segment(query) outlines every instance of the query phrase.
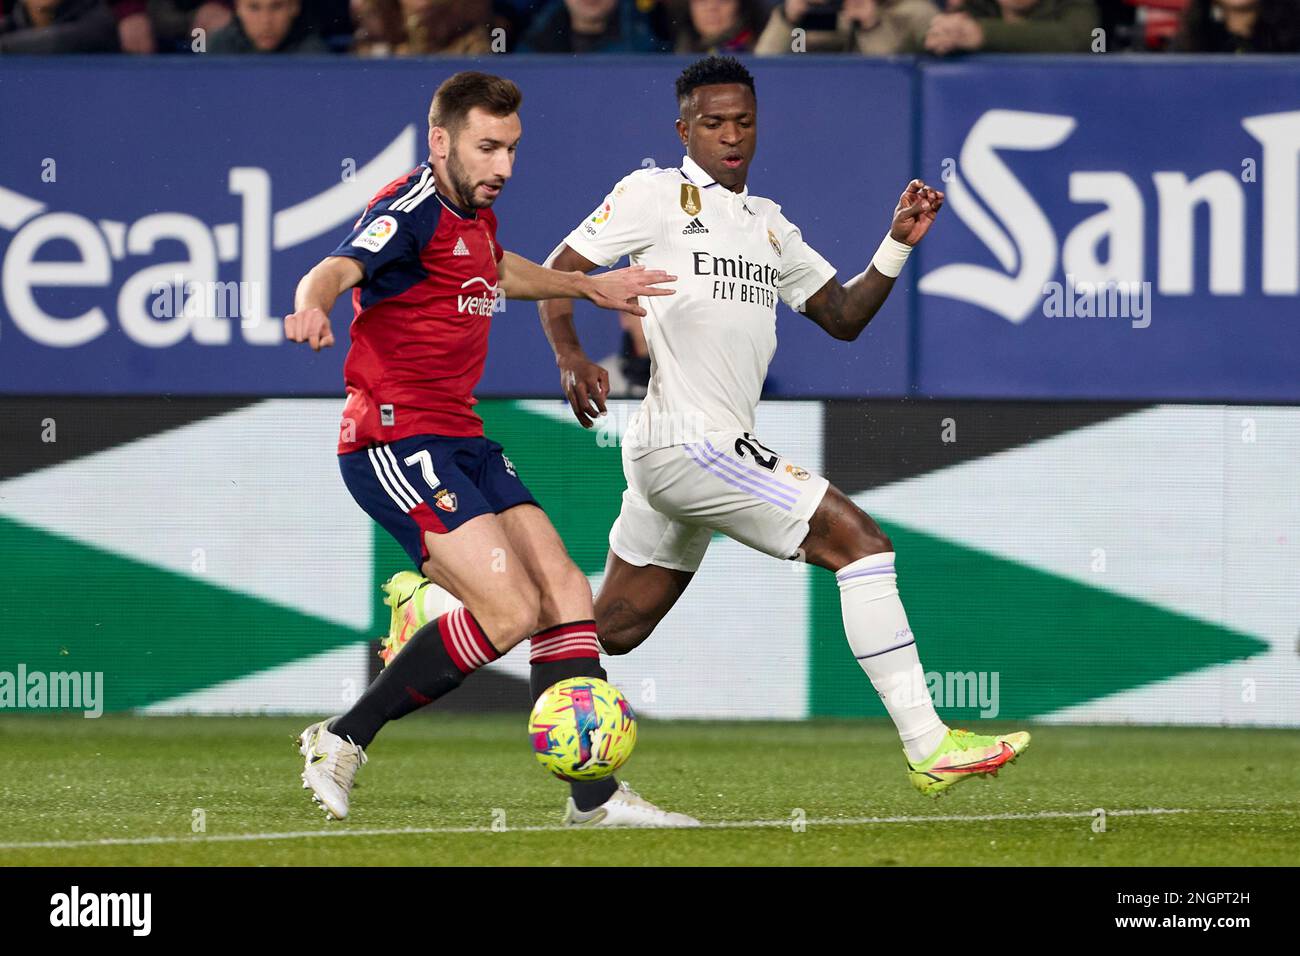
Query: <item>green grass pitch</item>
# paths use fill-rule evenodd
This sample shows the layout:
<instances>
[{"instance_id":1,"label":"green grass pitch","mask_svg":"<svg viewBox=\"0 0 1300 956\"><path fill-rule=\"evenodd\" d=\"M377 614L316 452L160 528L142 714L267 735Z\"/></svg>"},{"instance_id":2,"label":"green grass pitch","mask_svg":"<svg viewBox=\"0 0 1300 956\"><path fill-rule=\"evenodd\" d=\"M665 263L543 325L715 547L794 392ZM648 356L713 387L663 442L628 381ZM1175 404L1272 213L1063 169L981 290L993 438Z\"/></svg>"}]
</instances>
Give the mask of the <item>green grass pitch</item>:
<instances>
[{"instance_id":1,"label":"green grass pitch","mask_svg":"<svg viewBox=\"0 0 1300 956\"><path fill-rule=\"evenodd\" d=\"M300 785L301 760L291 739L308 721L299 717L166 718L15 715L0 719L0 865L919 865L1294 865L1300 858L1300 737L1294 731L1036 726L1031 749L995 780L970 780L936 801L909 787L893 729L880 721L740 722L642 722L639 747L622 775L650 800L697 816L711 826L695 831L559 831L565 790L532 760L520 716L415 716L385 728L360 774L349 821L327 823ZM1096 832L1095 808L1106 809L1105 832Z\"/></svg>"}]
</instances>

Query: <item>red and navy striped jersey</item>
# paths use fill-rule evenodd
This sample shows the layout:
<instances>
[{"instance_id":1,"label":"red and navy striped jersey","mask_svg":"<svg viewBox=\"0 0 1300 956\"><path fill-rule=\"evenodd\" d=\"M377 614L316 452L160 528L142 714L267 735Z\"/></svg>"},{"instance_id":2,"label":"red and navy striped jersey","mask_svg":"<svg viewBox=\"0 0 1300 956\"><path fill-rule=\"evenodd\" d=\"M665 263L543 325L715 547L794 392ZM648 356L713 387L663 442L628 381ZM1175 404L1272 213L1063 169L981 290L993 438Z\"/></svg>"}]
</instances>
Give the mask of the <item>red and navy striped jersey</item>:
<instances>
[{"instance_id":1,"label":"red and navy striped jersey","mask_svg":"<svg viewBox=\"0 0 1300 956\"><path fill-rule=\"evenodd\" d=\"M498 265L504 253L496 242L497 219L490 209L463 211L437 190L431 165L427 162L379 191L334 255L356 259L366 272L353 293L354 319L350 326L351 342L344 369L347 394L339 445L339 454L419 434L465 437L483 435L482 421L472 408L476 401L472 394L484 370L491 317L498 299Z\"/></svg>"}]
</instances>

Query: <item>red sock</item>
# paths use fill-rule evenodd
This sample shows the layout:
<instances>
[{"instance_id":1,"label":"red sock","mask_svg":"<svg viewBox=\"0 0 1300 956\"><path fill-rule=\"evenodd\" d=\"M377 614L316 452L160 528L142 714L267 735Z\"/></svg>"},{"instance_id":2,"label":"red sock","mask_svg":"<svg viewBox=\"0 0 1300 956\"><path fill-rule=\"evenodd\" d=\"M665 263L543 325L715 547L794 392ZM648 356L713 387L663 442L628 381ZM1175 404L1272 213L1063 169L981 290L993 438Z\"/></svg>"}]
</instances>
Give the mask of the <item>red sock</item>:
<instances>
[{"instance_id":1,"label":"red sock","mask_svg":"<svg viewBox=\"0 0 1300 956\"><path fill-rule=\"evenodd\" d=\"M557 625L535 633L530 639L530 663L536 664L576 658L599 658L600 650L594 619Z\"/></svg>"},{"instance_id":2,"label":"red sock","mask_svg":"<svg viewBox=\"0 0 1300 956\"><path fill-rule=\"evenodd\" d=\"M436 620L445 648L458 669L464 674L468 674L480 667L498 658L500 654L491 644L482 628L466 608L461 607L448 612Z\"/></svg>"}]
</instances>

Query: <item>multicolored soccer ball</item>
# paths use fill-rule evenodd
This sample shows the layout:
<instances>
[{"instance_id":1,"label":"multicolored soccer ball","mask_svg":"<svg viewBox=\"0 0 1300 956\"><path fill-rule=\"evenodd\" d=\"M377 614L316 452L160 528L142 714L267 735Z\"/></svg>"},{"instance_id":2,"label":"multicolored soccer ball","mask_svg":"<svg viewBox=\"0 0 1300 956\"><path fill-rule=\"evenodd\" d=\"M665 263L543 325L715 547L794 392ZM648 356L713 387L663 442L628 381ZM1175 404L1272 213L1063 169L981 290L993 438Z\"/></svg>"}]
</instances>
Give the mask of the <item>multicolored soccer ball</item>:
<instances>
[{"instance_id":1,"label":"multicolored soccer ball","mask_svg":"<svg viewBox=\"0 0 1300 956\"><path fill-rule=\"evenodd\" d=\"M596 780L610 775L625 763L634 749L637 735L637 719L627 699L608 682L595 678L569 678L552 685L538 698L530 715L529 736L537 759L547 770L564 780Z\"/></svg>"}]
</instances>

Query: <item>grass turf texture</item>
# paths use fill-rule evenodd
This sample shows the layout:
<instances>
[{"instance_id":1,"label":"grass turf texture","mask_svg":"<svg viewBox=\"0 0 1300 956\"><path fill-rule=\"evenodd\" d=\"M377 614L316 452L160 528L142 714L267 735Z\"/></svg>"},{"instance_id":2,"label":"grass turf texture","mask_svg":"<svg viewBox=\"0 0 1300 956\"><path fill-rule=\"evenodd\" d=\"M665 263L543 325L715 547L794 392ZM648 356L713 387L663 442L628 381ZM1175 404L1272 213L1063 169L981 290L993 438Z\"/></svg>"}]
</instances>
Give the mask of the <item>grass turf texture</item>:
<instances>
[{"instance_id":1,"label":"grass turf texture","mask_svg":"<svg viewBox=\"0 0 1300 956\"><path fill-rule=\"evenodd\" d=\"M788 821L799 807L810 822L803 833L787 825L678 831L492 832L495 808L510 828L558 824L565 788L542 771L528 752L522 716L417 716L386 727L359 776L349 821L327 823L299 784L302 762L291 740L308 721L301 718L163 718L20 715L0 718L0 865L641 865L1293 865L1300 856L1300 735L1281 730L1037 727L1031 749L996 780L968 781L936 801L910 788L893 728L881 721L816 721L801 723L642 722L640 743L623 776L651 800L709 821ZM206 836L468 826L482 832L343 836L199 843L191 829L196 808L206 813ZM13 848L10 843L151 838L180 841L149 845ZM1107 817L1105 833L1094 832L1089 810L1180 807L1188 814ZM960 816L959 820L831 825L826 818ZM969 820L971 816L1076 812L1071 818Z\"/></svg>"}]
</instances>

